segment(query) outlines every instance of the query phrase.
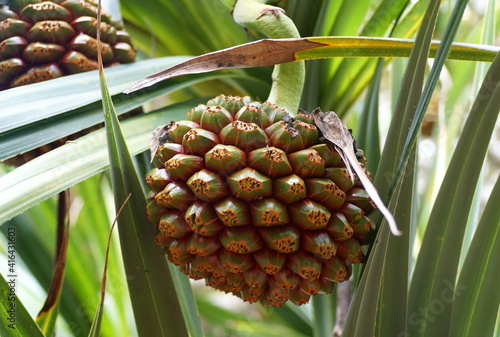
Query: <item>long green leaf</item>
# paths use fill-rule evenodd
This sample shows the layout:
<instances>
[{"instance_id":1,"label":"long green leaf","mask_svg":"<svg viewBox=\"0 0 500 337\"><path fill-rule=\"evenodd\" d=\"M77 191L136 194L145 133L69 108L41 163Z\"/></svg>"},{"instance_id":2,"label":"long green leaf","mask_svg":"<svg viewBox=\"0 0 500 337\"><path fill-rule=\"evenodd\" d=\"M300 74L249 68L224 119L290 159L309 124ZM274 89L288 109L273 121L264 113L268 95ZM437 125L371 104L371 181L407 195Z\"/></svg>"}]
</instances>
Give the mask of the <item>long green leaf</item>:
<instances>
[{"instance_id":1,"label":"long green leaf","mask_svg":"<svg viewBox=\"0 0 500 337\"><path fill-rule=\"evenodd\" d=\"M320 105L325 109L332 109L341 114L346 108L347 103L352 101L353 97L357 97L359 93L365 86L373 74L375 59L357 58L359 59L345 59L333 60L329 63L332 65L326 72L333 75L325 84L322 89L322 100ZM386 35L390 28L399 17L408 4L408 0L384 0L377 8L371 17L363 26L357 29L361 30L360 36L368 36L377 37ZM404 37L411 37L414 31L408 31ZM370 62L373 66L368 66ZM341 35L349 35L347 34L338 34ZM347 15L348 17L354 15Z\"/></svg>"},{"instance_id":2,"label":"long green leaf","mask_svg":"<svg viewBox=\"0 0 500 337\"><path fill-rule=\"evenodd\" d=\"M170 1L169 4L174 6L171 12L184 14L180 16L180 22L189 28L195 30L196 38L206 44L208 50L215 50L220 48L220 46L231 46L246 41L247 37L243 28L235 23L231 15L232 8L228 9L217 1L195 0L183 0L179 1ZM193 18L191 22L187 21L185 15L187 14ZM227 29L231 29L231 34L227 34ZM193 24L195 22L198 24Z\"/></svg>"},{"instance_id":3,"label":"long green leaf","mask_svg":"<svg viewBox=\"0 0 500 337\"><path fill-rule=\"evenodd\" d=\"M403 180L397 200L390 204L398 203L394 207L394 216L402 231L407 234L401 237L389 236L382 278L375 331L375 336L396 336L401 335L407 329L407 303L408 299L407 295L408 289L410 250L411 230L414 213L414 207L416 164L415 150L406 169L404 181ZM391 325L385 322L393 322Z\"/></svg>"},{"instance_id":4,"label":"long green leaf","mask_svg":"<svg viewBox=\"0 0 500 337\"><path fill-rule=\"evenodd\" d=\"M472 335L483 336L493 336L497 316L493 314L498 311L500 302L500 292L498 288L498 281L500 277L500 268L498 268L498 262L500 258L500 209L497 204L500 199L500 178L498 178L475 234L468 252L455 289L451 320L450 321L450 336L463 337Z\"/></svg>"},{"instance_id":5,"label":"long green leaf","mask_svg":"<svg viewBox=\"0 0 500 337\"><path fill-rule=\"evenodd\" d=\"M41 120L61 114L73 109L95 102L99 102L100 96L97 70L79 74L63 77L40 83L5 90L0 92L0 129L0 133ZM122 92L132 83L143 77L161 69L189 59L188 57L169 57L165 58L149 60L113 67L107 70L111 94L115 95Z\"/></svg>"},{"instance_id":6,"label":"long green leaf","mask_svg":"<svg viewBox=\"0 0 500 337\"><path fill-rule=\"evenodd\" d=\"M391 28L395 25L402 15L403 10L404 10L410 5L410 1L406 0L383 0L366 24L363 28L360 35L365 36L384 36L389 34ZM408 34L412 34L412 29L406 33Z\"/></svg>"},{"instance_id":7,"label":"long green leaf","mask_svg":"<svg viewBox=\"0 0 500 337\"><path fill-rule=\"evenodd\" d=\"M372 174L376 174L376 170L380 159L380 145L379 124L378 120L379 114L379 106L380 84L384 62L381 58L378 63L376 72L369 87L365 104L362 114L359 128L355 133L356 145L361 149L363 149L365 156L370 159L367 164L367 168Z\"/></svg>"},{"instance_id":8,"label":"long green leaf","mask_svg":"<svg viewBox=\"0 0 500 337\"><path fill-rule=\"evenodd\" d=\"M66 278L67 282L65 289L70 285L72 291L78 295L79 301L85 303L87 324L81 327L82 335L86 335L90 329L95 309L98 304L98 294L100 289L101 273L105 260L106 248L114 212L110 190L109 175L98 174L70 188L74 194L83 204L79 214L71 228L70 245L68 251L68 261ZM133 322L129 320L131 309L130 299L126 296L127 292L126 278L118 242L111 244L108 260L108 296L113 298L106 303L106 313L112 312L112 315L107 314L103 316L101 328L101 336L110 336L131 334L135 327ZM62 314L70 309L61 307ZM87 251L93 254L81 254Z\"/></svg>"},{"instance_id":9,"label":"long green leaf","mask_svg":"<svg viewBox=\"0 0 500 337\"><path fill-rule=\"evenodd\" d=\"M451 302L443 298L443 293L449 293L453 294L453 290L464 232L472 199L489 140L499 113L500 101L500 56L497 55L488 72L468 118L449 166L450 167L443 182L432 211L414 272L410 289L409 323L410 333L416 336L425 336L429 333L439 332L438 335L448 335L448 322L451 311Z\"/></svg>"},{"instance_id":10,"label":"long green leaf","mask_svg":"<svg viewBox=\"0 0 500 337\"><path fill-rule=\"evenodd\" d=\"M401 152L406 136L406 126L410 124L422 89L425 68L432 35L439 8L439 1L431 1L416 40L402 84L394 116L391 122L388 138L391 142L386 142L375 180L376 185L382 197L387 196L398 156ZM389 238L389 232L386 225L378 230L377 238L364 271L350 311L347 320L345 329L343 333L344 336L358 336L362 337L374 335L375 332L381 293L388 292L382 288L381 278L392 277L385 273L387 252L389 248L389 243L394 246L394 241L401 238ZM391 264L399 264L394 257L388 260L387 270L391 271ZM408 241L409 226L405 221L403 230ZM400 310L406 300L399 298ZM357 321L364 319L365 324L358 326ZM389 205L394 207L397 199L393 199ZM398 279L402 276L398 274L396 282L404 282L403 287L406 282ZM413 175L410 167L410 177ZM382 298L383 303L388 299ZM403 274L408 273L404 269Z\"/></svg>"},{"instance_id":11,"label":"long green leaf","mask_svg":"<svg viewBox=\"0 0 500 337\"><path fill-rule=\"evenodd\" d=\"M335 319L334 295L330 294L331 295L316 296L312 298L312 304L314 316L313 323L313 335L316 337L330 337L332 333L334 327Z\"/></svg>"},{"instance_id":12,"label":"long green leaf","mask_svg":"<svg viewBox=\"0 0 500 337\"><path fill-rule=\"evenodd\" d=\"M180 271L178 267L170 263L167 264L169 268L184 317L186 325L191 337L199 337L203 336L203 333L195 300L189 279L185 274ZM152 167L150 160L150 155L147 150L140 155L134 157L135 163L140 176L146 176L147 172L149 172ZM144 181L143 189L145 193L150 190L148 189Z\"/></svg>"},{"instance_id":13,"label":"long green leaf","mask_svg":"<svg viewBox=\"0 0 500 337\"><path fill-rule=\"evenodd\" d=\"M403 17L399 21L396 26L394 26L391 36L396 37L408 38L412 36L419 28L424 17L425 12L428 7L430 0L420 0L409 5L410 9L405 13L403 13Z\"/></svg>"},{"instance_id":14,"label":"long green leaf","mask_svg":"<svg viewBox=\"0 0 500 337\"><path fill-rule=\"evenodd\" d=\"M127 276L128 286L138 333L142 336L173 336L177 337L188 336L188 332L183 317L179 302L167 264L160 247L154 244L155 227L150 223L145 214L146 202L136 171L109 94L104 75L101 68L100 78L103 101L103 109L105 116L105 126L109 157L115 200L115 208L119 208L131 194L130 203L125 204L122 210L122 216L118 222L122 255ZM159 293L158 289L164 290Z\"/></svg>"},{"instance_id":15,"label":"long green leaf","mask_svg":"<svg viewBox=\"0 0 500 337\"><path fill-rule=\"evenodd\" d=\"M232 308L225 308L217 302L203 296L198 296L198 305L201 314L210 324L204 325L204 330L207 337L233 336L244 337L280 337L284 336L291 337L312 337L311 331L304 332L296 326L302 321L290 321L278 319L272 316L257 317L253 317L246 312ZM254 308L244 306L250 310Z\"/></svg>"},{"instance_id":16,"label":"long green leaf","mask_svg":"<svg viewBox=\"0 0 500 337\"><path fill-rule=\"evenodd\" d=\"M75 201L72 206L71 233L69 243L65 277L59 308L60 315L58 319L69 323L73 333L77 336L85 336L89 330L94 309L97 302L97 294L99 290L99 276L98 272L102 266L102 259L110 224L106 206L106 201L101 192L107 181L100 182L102 175L97 175L73 187ZM31 208L7 223L1 229L3 233L7 234L8 228L15 228L17 234L16 241L18 248L17 254L22 260L33 277L48 292L53 267L54 243L56 216L55 212L56 204L52 198L36 206ZM129 322L127 308L130 308L130 302L124 294L126 293L126 281L121 262L121 257L117 256L118 246L114 246L111 256L110 281L112 287L110 292L114 298L107 305L107 310L112 312L113 316L104 315L101 336L129 335L132 330L133 323ZM75 209L79 209L79 213L75 215ZM28 280L25 274L24 283Z\"/></svg>"},{"instance_id":17,"label":"long green leaf","mask_svg":"<svg viewBox=\"0 0 500 337\"><path fill-rule=\"evenodd\" d=\"M165 49L169 55L187 55L200 54L246 42L247 37L243 28L237 25L231 17L230 13L235 0L217 0L213 1L199 0L153 1L140 2L132 0L121 0L121 6L124 17L127 21L128 26L136 30L142 31L142 35L148 37L150 41L145 49L149 55L166 56L160 52Z\"/></svg>"},{"instance_id":18,"label":"long green leaf","mask_svg":"<svg viewBox=\"0 0 500 337\"><path fill-rule=\"evenodd\" d=\"M415 118L412 119L409 131L409 137L406 139L403 152L396 171L398 175L401 175L408 159L414 147L417 140L418 132L421 126L426 111L436 85L447 55L460 22L467 3L467 0L462 0L457 3L451 19L444 34L444 39L437 52L436 59L428 78L422 94L422 98L418 103L415 113ZM397 177L394 184L397 184L398 177Z\"/></svg>"},{"instance_id":19,"label":"long green leaf","mask_svg":"<svg viewBox=\"0 0 500 337\"><path fill-rule=\"evenodd\" d=\"M169 263L168 266L177 292L187 328L190 333L190 337L203 337L202 325L201 327L198 311L195 300L188 277L180 271L178 267L174 265Z\"/></svg>"},{"instance_id":20,"label":"long green leaf","mask_svg":"<svg viewBox=\"0 0 500 337\"><path fill-rule=\"evenodd\" d=\"M408 39L385 38L365 37L311 37L306 40L324 45L296 52L295 60L305 60L334 57L409 57L414 44L414 40ZM450 59L476 61L491 62L499 49L498 47L463 43L454 43L448 57ZM430 48L429 57L434 57L440 45L440 41L432 41Z\"/></svg>"},{"instance_id":21,"label":"long green leaf","mask_svg":"<svg viewBox=\"0 0 500 337\"><path fill-rule=\"evenodd\" d=\"M308 313L303 307L298 307L288 302L284 306L280 307L271 307L267 308L267 313L268 311L270 317L275 317L279 323L283 325L288 324L292 328L297 331L309 336L313 336L312 321L312 317Z\"/></svg>"},{"instance_id":22,"label":"long green leaf","mask_svg":"<svg viewBox=\"0 0 500 337\"><path fill-rule=\"evenodd\" d=\"M367 0L353 2L351 1L346 1L342 2L342 4L332 28L330 34L336 36L340 36L353 35L357 33L359 28L362 24L368 11L371 1Z\"/></svg>"},{"instance_id":23,"label":"long green leaf","mask_svg":"<svg viewBox=\"0 0 500 337\"><path fill-rule=\"evenodd\" d=\"M0 225L16 215L50 197L102 171L108 167L109 163L105 146L106 142L104 130L98 130L77 140L66 144L37 158L22 166L0 177ZM132 154L136 154L147 150L152 131L156 126L164 124L168 121L181 119L189 109L200 101L194 101L168 107L155 113L151 113L135 117L121 123Z\"/></svg>"},{"instance_id":24,"label":"long green leaf","mask_svg":"<svg viewBox=\"0 0 500 337\"><path fill-rule=\"evenodd\" d=\"M325 81L325 77L324 74L328 71L328 67L332 60L317 60L319 61L306 63L306 76L305 83L302 95L301 108L311 111L320 105L319 102L321 95L321 88ZM334 22L342 3L337 1L324 1L313 31L307 35L314 36L321 36L328 35ZM306 11L302 10L301 12L305 17ZM299 28L299 30L304 37L305 35ZM304 1L299 1L299 3L304 4Z\"/></svg>"},{"instance_id":25,"label":"long green leaf","mask_svg":"<svg viewBox=\"0 0 500 337\"><path fill-rule=\"evenodd\" d=\"M101 104L96 97L96 102L86 104L84 100L75 99L72 106L67 106L67 111L63 114L46 119L39 120L4 132L0 132L0 160L8 158L19 153L23 153L39 146L44 145L95 125L103 121ZM152 89L138 94L130 95L118 94L114 96L117 113L122 114L128 112L161 95L168 94L204 81L215 79L227 79L235 76L231 74L225 74L213 75L201 74L187 80L174 79ZM54 85L52 93L39 93L34 90L33 104L40 104L40 108L30 115L39 117L50 115L56 108L52 105L43 105L44 101L50 98L56 103L59 99L59 91L67 87L80 87L82 92L94 90L92 86L81 87L79 81L71 80ZM4 119L7 124L12 122L24 114L22 101L13 101L4 108L17 112ZM140 77L136 77L129 82L129 86ZM172 64L163 62L163 64Z\"/></svg>"},{"instance_id":26,"label":"long green leaf","mask_svg":"<svg viewBox=\"0 0 500 337\"><path fill-rule=\"evenodd\" d=\"M31 317L19 299L16 294L17 283L20 280L15 276L7 275L8 282L3 275L0 275L0 318L2 323L0 325L0 336L19 337L43 337L43 334L35 322Z\"/></svg>"},{"instance_id":27,"label":"long green leaf","mask_svg":"<svg viewBox=\"0 0 500 337\"><path fill-rule=\"evenodd\" d=\"M328 33L321 34L322 29L318 31L319 25L323 25L327 15L336 15L327 9L328 1L322 0L311 2L306 2L298 0L288 0L286 7L286 14L291 18L298 30L301 36L305 36L328 35ZM311 20L310 17L315 17L317 20ZM337 6L341 5L337 2Z\"/></svg>"},{"instance_id":28,"label":"long green leaf","mask_svg":"<svg viewBox=\"0 0 500 337\"><path fill-rule=\"evenodd\" d=\"M464 237L464 242L459 267L460 269L462 267L467 251L472 240L481 208L481 203L482 195L484 194L483 183L485 179L485 173L488 169L486 165L482 171L475 194L472 208ZM481 43L486 44L494 44L495 38L495 6L496 0L488 0L488 4L486 6L480 39ZM479 90L481 82L485 75L489 64L483 63L477 63L475 66L472 85L472 92L477 93Z\"/></svg>"}]
</instances>

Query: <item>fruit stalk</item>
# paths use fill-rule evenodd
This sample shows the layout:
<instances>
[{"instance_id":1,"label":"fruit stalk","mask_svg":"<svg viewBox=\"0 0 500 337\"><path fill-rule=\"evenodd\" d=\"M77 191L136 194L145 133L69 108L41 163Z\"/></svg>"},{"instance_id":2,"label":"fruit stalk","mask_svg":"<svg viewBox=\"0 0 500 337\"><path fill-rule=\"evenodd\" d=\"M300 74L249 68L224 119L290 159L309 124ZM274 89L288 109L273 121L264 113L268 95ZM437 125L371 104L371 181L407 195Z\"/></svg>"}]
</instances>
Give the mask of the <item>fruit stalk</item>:
<instances>
[{"instance_id":1,"label":"fruit stalk","mask_svg":"<svg viewBox=\"0 0 500 337\"><path fill-rule=\"evenodd\" d=\"M292 20L287 16L281 8L265 4L263 0L237 0L233 12L234 21L246 28L258 31L269 38L299 38L300 36L298 31ZM271 102L283 108L293 117L297 115L305 79L305 65L304 61L298 61L296 62L284 63L275 66L272 76L273 84L267 101Z\"/></svg>"}]
</instances>

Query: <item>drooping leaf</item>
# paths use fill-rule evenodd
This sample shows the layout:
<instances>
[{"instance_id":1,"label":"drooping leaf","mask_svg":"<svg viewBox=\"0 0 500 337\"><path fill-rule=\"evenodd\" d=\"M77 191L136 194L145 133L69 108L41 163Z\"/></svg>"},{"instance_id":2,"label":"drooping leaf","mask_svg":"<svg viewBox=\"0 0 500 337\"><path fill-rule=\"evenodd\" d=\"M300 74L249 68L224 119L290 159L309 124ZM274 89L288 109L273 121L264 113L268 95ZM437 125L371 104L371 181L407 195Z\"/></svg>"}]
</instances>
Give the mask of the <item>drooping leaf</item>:
<instances>
[{"instance_id":1,"label":"drooping leaf","mask_svg":"<svg viewBox=\"0 0 500 337\"><path fill-rule=\"evenodd\" d=\"M396 223L391 213L387 208L380 197L376 189L367 175L359 163L354 152L354 139L344 123L340 119L333 111L323 113L320 109L313 111L314 122L327 140L331 142L344 161L349 172L352 180L354 180L353 170L360 180L372 200L380 211L384 216L392 233L397 236L403 235L398 228Z\"/></svg>"},{"instance_id":2,"label":"drooping leaf","mask_svg":"<svg viewBox=\"0 0 500 337\"><path fill-rule=\"evenodd\" d=\"M310 38L278 39L267 39L249 43L202 55L181 63L141 80L125 91L126 94L147 87L164 80L182 75L202 73L223 69L261 67L296 61L336 57L408 57L413 45L413 40L404 39L357 37L314 37ZM461 44L456 43L448 56L450 59L471 60L491 61L499 48L488 46ZM439 42L433 42L430 51L430 58L434 55L439 46Z\"/></svg>"}]
</instances>

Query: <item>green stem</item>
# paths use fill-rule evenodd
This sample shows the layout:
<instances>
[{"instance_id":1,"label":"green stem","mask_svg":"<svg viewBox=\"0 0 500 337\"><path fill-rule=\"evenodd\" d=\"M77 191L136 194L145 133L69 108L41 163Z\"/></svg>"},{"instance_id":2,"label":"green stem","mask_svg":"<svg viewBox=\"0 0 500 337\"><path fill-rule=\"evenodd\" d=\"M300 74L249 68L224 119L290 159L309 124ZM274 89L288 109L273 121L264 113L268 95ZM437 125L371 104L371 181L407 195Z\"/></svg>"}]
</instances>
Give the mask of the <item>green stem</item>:
<instances>
[{"instance_id":1,"label":"green stem","mask_svg":"<svg viewBox=\"0 0 500 337\"><path fill-rule=\"evenodd\" d=\"M269 38L299 38L300 36L298 31L292 20L280 8L264 4L265 0L238 0L235 5L233 12L234 21L246 28L258 31ZM267 100L285 109L293 116L297 114L304 84L305 78L305 66L304 61L298 61L276 65L272 74L272 78L273 84Z\"/></svg>"}]
</instances>

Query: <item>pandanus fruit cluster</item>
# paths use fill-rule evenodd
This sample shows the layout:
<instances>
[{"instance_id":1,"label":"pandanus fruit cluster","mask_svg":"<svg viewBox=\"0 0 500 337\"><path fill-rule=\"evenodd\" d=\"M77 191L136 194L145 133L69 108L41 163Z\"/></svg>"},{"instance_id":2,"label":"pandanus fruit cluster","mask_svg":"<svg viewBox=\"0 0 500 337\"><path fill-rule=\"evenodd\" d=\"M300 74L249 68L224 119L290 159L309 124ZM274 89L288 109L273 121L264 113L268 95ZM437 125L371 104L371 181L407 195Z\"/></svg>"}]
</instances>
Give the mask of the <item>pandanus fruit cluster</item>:
<instances>
[{"instance_id":1,"label":"pandanus fruit cluster","mask_svg":"<svg viewBox=\"0 0 500 337\"><path fill-rule=\"evenodd\" d=\"M67 75L98 69L97 56L98 49L97 38L98 22L97 17L98 3L92 0L59 0L47 1L37 0L11 0L9 5L0 7L0 90L44 81ZM123 25L106 13L101 13L101 50L104 67L133 62L136 54L129 35L123 29ZM34 158L100 127L96 126L71 135L5 161L8 165L19 166ZM136 114L137 110L121 116L123 118Z\"/></svg>"},{"instance_id":2,"label":"pandanus fruit cluster","mask_svg":"<svg viewBox=\"0 0 500 337\"><path fill-rule=\"evenodd\" d=\"M0 8L0 90L43 81L71 74L97 69L97 2L90 0L54 0L50 1L32 0L11 0L10 5ZM100 27L102 44L101 50L104 65L108 66L116 64L133 62L136 53L131 43L129 35L123 30L123 26L108 15L103 13Z\"/></svg>"},{"instance_id":3,"label":"pandanus fruit cluster","mask_svg":"<svg viewBox=\"0 0 500 337\"><path fill-rule=\"evenodd\" d=\"M361 246L369 242L374 226L366 216L375 208L366 191L356 178L352 179L340 155L324 140L311 115L301 111L294 119L283 109L268 102L252 102L249 97L237 97L221 95L187 112L187 120L169 123L156 129L152 143L154 169L147 174L146 181L151 190L147 211L149 219L157 225L156 243L163 247L168 259L192 279L205 279L207 285L219 290L233 294L248 302L259 302L264 305L281 306L288 300L300 305L308 302L311 295L331 293L335 283L347 280L351 273L351 264L362 262L364 257ZM361 150L356 154L362 166L366 162Z\"/></svg>"}]
</instances>

